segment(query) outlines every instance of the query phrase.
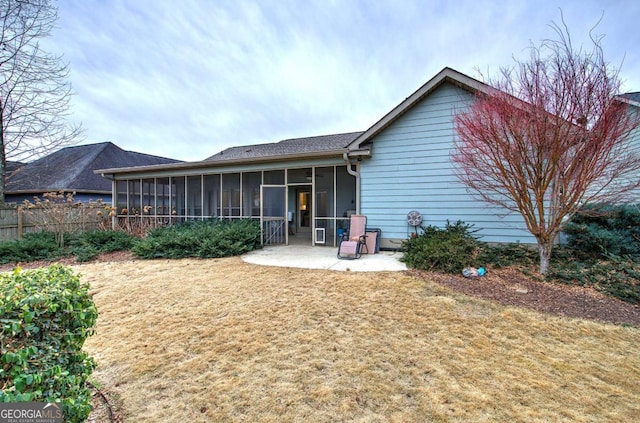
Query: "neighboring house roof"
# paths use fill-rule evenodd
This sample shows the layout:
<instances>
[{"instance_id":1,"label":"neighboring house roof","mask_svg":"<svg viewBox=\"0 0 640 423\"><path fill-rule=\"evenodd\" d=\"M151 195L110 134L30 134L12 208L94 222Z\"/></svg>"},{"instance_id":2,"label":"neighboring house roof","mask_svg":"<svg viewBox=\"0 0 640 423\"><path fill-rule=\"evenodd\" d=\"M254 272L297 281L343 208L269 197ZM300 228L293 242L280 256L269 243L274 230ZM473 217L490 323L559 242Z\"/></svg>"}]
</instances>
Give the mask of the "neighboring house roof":
<instances>
[{"instance_id":1,"label":"neighboring house roof","mask_svg":"<svg viewBox=\"0 0 640 423\"><path fill-rule=\"evenodd\" d=\"M110 142L85 145L64 148L32 162L26 164L7 179L6 188L6 194L33 193L59 191L92 192L111 193L111 182L94 173L96 169L108 167L140 166L177 163L177 160L124 150Z\"/></svg>"},{"instance_id":2,"label":"neighboring house roof","mask_svg":"<svg viewBox=\"0 0 640 423\"><path fill-rule=\"evenodd\" d=\"M350 150L359 150L378 134L394 122L401 116L441 85L446 82L452 83L470 92L480 92L489 93L494 91L492 87L457 71L451 68L446 67L428 81L412 94L352 142L349 147Z\"/></svg>"},{"instance_id":3,"label":"neighboring house roof","mask_svg":"<svg viewBox=\"0 0 640 423\"><path fill-rule=\"evenodd\" d=\"M206 161L218 161L259 158L278 157L290 155L335 151L346 151L347 146L363 132L353 132L351 133L338 134L301 138L289 139L274 143L241 146L229 148L204 160Z\"/></svg>"},{"instance_id":4,"label":"neighboring house roof","mask_svg":"<svg viewBox=\"0 0 640 423\"><path fill-rule=\"evenodd\" d=\"M13 172L15 171L26 164L26 163L21 162L7 161L6 164L6 174L9 175Z\"/></svg>"}]
</instances>

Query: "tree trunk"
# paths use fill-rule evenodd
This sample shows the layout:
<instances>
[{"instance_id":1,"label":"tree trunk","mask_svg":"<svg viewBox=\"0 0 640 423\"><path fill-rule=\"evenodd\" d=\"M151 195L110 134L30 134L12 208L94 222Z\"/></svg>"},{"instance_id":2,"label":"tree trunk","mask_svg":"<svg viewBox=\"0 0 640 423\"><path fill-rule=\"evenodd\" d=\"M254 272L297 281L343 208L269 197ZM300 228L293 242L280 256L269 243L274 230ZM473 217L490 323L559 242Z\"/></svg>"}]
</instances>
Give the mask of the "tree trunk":
<instances>
[{"instance_id":1,"label":"tree trunk","mask_svg":"<svg viewBox=\"0 0 640 423\"><path fill-rule=\"evenodd\" d=\"M547 273L549 266L552 249L552 242L538 240L538 244L540 260L540 267L539 272L543 275Z\"/></svg>"}]
</instances>

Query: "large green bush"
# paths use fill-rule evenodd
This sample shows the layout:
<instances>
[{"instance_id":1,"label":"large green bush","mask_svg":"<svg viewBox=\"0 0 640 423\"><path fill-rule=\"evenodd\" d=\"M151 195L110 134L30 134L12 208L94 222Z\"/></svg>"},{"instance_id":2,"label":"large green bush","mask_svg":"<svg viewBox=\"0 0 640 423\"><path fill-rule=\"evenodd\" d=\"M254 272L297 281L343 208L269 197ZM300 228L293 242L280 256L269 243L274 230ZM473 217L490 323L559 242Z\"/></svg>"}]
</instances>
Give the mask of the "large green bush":
<instances>
[{"instance_id":1,"label":"large green bush","mask_svg":"<svg viewBox=\"0 0 640 423\"><path fill-rule=\"evenodd\" d=\"M422 227L422 233L405 240L401 246L404 253L402 260L410 267L423 270L434 271L439 271L447 273L460 273L464 267L477 266L478 256L482 244L473 236L472 225L458 221L453 225L448 220L444 228L433 226Z\"/></svg>"},{"instance_id":2,"label":"large green bush","mask_svg":"<svg viewBox=\"0 0 640 423\"><path fill-rule=\"evenodd\" d=\"M606 258L611 255L622 256L629 256L636 260L640 258L640 205L595 205L593 206L585 206L582 213L577 214L565 228L568 246L586 255L598 258Z\"/></svg>"},{"instance_id":3,"label":"large green bush","mask_svg":"<svg viewBox=\"0 0 640 423\"><path fill-rule=\"evenodd\" d=\"M89 261L95 258L101 253L105 253L117 251L130 250L136 241L136 237L124 231L104 230L94 230L80 233L69 242L69 252L76 257L77 262L84 262Z\"/></svg>"},{"instance_id":4,"label":"large green bush","mask_svg":"<svg viewBox=\"0 0 640 423\"><path fill-rule=\"evenodd\" d=\"M637 260L633 260L629 257L623 257L612 255L605 258L594 259L586 257L575 250L559 249L555 254L546 279L573 285L588 286L608 295L616 297L624 301L636 304L640 303L640 264Z\"/></svg>"},{"instance_id":5,"label":"large green bush","mask_svg":"<svg viewBox=\"0 0 640 423\"><path fill-rule=\"evenodd\" d=\"M25 234L22 240L0 242L0 264L23 262L29 262L39 260L53 260L74 254L79 262L91 260L101 253L114 251L129 250L135 242L135 237L123 231L103 230L94 230L85 232L69 233L64 238L64 245L60 247L54 233L45 231Z\"/></svg>"},{"instance_id":6,"label":"large green bush","mask_svg":"<svg viewBox=\"0 0 640 423\"><path fill-rule=\"evenodd\" d=\"M85 384L96 365L82 350L83 343L92 333L98 315L87 284L82 284L69 268L53 265L44 269L25 271L17 270L9 274L0 274L0 402L61 402L66 422L82 422L87 418L91 409L91 393Z\"/></svg>"},{"instance_id":7,"label":"large green bush","mask_svg":"<svg viewBox=\"0 0 640 423\"><path fill-rule=\"evenodd\" d=\"M249 219L239 219L235 220L212 220L182 223L174 226L153 229L144 239L137 242L131 250L138 256L145 259L164 258L180 258L191 257L210 258L225 257L243 254L260 247L261 243L261 236L260 225L258 221Z\"/></svg>"},{"instance_id":8,"label":"large green bush","mask_svg":"<svg viewBox=\"0 0 640 423\"><path fill-rule=\"evenodd\" d=\"M22 240L8 241L0 242L0 264L19 262L27 262L39 260L51 260L66 255L66 249L59 247L57 242L53 233L49 232L26 233Z\"/></svg>"}]
</instances>

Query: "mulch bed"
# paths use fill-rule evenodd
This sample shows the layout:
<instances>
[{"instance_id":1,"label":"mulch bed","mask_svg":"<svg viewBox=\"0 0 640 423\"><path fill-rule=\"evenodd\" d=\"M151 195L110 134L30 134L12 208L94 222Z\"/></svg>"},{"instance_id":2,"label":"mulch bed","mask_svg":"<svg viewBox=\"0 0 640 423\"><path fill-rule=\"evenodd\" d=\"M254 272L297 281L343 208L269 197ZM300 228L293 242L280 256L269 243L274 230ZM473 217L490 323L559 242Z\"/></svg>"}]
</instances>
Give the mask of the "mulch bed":
<instances>
[{"instance_id":1,"label":"mulch bed","mask_svg":"<svg viewBox=\"0 0 640 423\"><path fill-rule=\"evenodd\" d=\"M485 277L467 278L461 276L412 270L408 271L418 277L430 280L464 294L493 301L503 305L522 307L531 309L541 312L565 317L591 319L596 321L640 327L640 305L628 303L601 293L591 288L539 281L527 277L515 269L500 269L491 271Z\"/></svg>"}]
</instances>

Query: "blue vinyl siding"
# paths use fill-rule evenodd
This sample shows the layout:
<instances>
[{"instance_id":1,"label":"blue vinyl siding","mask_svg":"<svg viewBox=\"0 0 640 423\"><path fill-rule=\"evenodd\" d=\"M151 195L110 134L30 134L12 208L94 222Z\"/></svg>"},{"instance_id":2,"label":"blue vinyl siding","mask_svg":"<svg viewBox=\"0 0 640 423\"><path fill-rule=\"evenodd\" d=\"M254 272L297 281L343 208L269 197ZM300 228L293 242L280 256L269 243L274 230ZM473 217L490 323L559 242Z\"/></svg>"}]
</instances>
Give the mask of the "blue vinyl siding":
<instances>
[{"instance_id":1,"label":"blue vinyl siding","mask_svg":"<svg viewBox=\"0 0 640 423\"><path fill-rule=\"evenodd\" d=\"M450 159L455 133L453 117L471 98L471 94L451 84L445 83L408 111L372 140L372 157L361 162L361 212L368 217L368 226L382 229L382 239L389 241L406 239L414 229L406 224L406 214L413 209L422 212L425 225L444 226L447 220L453 222L460 220L473 225L481 239L488 242L511 242L534 243L535 239L529 234L520 216L472 198L465 186L458 182Z\"/></svg>"}]
</instances>

